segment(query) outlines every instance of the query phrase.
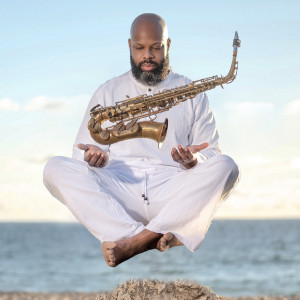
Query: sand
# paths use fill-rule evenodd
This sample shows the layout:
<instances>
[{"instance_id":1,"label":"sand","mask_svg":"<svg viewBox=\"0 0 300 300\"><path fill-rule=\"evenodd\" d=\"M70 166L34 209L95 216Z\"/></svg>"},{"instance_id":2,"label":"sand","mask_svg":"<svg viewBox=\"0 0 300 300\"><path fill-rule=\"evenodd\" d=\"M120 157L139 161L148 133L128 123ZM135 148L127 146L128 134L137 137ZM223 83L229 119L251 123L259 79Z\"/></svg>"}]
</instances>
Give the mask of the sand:
<instances>
[{"instance_id":1,"label":"sand","mask_svg":"<svg viewBox=\"0 0 300 300\"><path fill-rule=\"evenodd\" d=\"M224 297L217 295L209 288L194 282L179 281L173 282L166 282L150 280L131 280L124 283L114 290L110 292L96 293L79 293L75 292L53 293L40 293L18 292L0 292L0 300L199 300L226 300L230 299L237 300L300 300L300 296L263 296L241 297Z\"/></svg>"},{"instance_id":2,"label":"sand","mask_svg":"<svg viewBox=\"0 0 300 300\"><path fill-rule=\"evenodd\" d=\"M95 300L102 299L98 297L105 294L89 293L75 293L71 292L59 293L36 293L14 292L0 292L0 300ZM222 298L218 299L247 300L300 300L300 295L298 296L256 296L242 297ZM117 300L128 300L132 298L120 298ZM153 300L159 300L159 298L153 298ZM147 300L152 300L151 298L147 298ZM204 297L200 300L205 299ZM193 298L196 299L198 298Z\"/></svg>"}]
</instances>

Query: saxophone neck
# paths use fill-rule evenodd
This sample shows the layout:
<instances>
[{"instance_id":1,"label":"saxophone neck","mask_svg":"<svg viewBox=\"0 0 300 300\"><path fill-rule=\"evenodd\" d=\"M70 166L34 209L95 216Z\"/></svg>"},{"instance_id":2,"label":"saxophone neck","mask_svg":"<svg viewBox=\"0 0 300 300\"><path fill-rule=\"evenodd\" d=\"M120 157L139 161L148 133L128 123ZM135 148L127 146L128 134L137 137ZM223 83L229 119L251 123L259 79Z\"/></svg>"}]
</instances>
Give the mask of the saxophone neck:
<instances>
[{"instance_id":1,"label":"saxophone neck","mask_svg":"<svg viewBox=\"0 0 300 300\"><path fill-rule=\"evenodd\" d=\"M241 40L240 40L237 32L236 30L235 35L233 41L233 46L234 50L233 50L235 55L237 55L238 46L239 48L241 45Z\"/></svg>"},{"instance_id":2,"label":"saxophone neck","mask_svg":"<svg viewBox=\"0 0 300 300\"><path fill-rule=\"evenodd\" d=\"M233 54L232 61L230 69L228 73L223 79L223 83L231 83L235 78L237 73L238 67L238 63L236 59L237 57L238 47L242 46L241 45L241 41L239 38L237 31L236 30L235 35L233 41Z\"/></svg>"},{"instance_id":3,"label":"saxophone neck","mask_svg":"<svg viewBox=\"0 0 300 300\"><path fill-rule=\"evenodd\" d=\"M221 76L220 77L216 75L211 77L206 78L195 81L193 81L190 85L192 88L194 85L196 93L204 92L204 91L212 89L219 85L222 87L223 84L228 84L232 82L236 77L238 68L238 62L236 61L238 49L239 46L240 48L241 42L237 32L235 32L235 35L233 41L233 54L232 61L230 69L228 73L225 77Z\"/></svg>"}]
</instances>

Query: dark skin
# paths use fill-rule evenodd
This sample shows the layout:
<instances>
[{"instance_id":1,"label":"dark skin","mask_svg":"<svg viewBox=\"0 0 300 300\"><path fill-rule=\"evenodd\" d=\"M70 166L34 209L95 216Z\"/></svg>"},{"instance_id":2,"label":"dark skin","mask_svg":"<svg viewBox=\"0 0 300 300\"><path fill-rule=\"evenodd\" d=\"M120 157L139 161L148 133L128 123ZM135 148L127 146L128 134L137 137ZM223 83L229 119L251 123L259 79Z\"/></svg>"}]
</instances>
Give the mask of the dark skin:
<instances>
[{"instance_id":1,"label":"dark skin","mask_svg":"<svg viewBox=\"0 0 300 300\"><path fill-rule=\"evenodd\" d=\"M150 59L159 64L161 64L162 60L166 57L169 50L171 44L171 40L167 36L167 31L165 23L158 18L152 15L145 14L143 18L136 19L132 25L131 30L131 37L128 41L129 48L132 55L134 61L136 65L145 60L150 60ZM147 64L143 64L141 67L142 71L151 71L155 69L157 65Z\"/></svg>"},{"instance_id":2,"label":"dark skin","mask_svg":"<svg viewBox=\"0 0 300 300\"><path fill-rule=\"evenodd\" d=\"M166 24L162 18L154 14L143 14L136 18L131 27L131 37L128 41L129 48L133 59L136 65L146 60L151 60L160 64L167 55L172 41L168 37ZM107 265L114 267L126 260L136 255L155 248L161 251L165 251L171 247L183 245L172 233L160 234L145 229L133 237L116 241L102 243L101 248ZM180 164L187 169L194 167L198 163L193 154L202 150L209 146L208 142L200 145L192 145L184 147L178 144L178 148L173 147L171 153L172 159ZM87 145L79 144L78 148L85 151L84 159L90 166L97 167L103 167L107 165L108 161L108 156L100 147L88 144ZM149 63L145 63L140 66L143 71L151 71L155 69L156 65Z\"/></svg>"},{"instance_id":3,"label":"dark skin","mask_svg":"<svg viewBox=\"0 0 300 300\"><path fill-rule=\"evenodd\" d=\"M78 144L77 147L80 149L85 151L84 155L84 159L90 166L97 167L104 167L107 165L108 161L108 156L104 150L103 150L99 147L95 145L87 144L86 145L82 144Z\"/></svg>"}]
</instances>

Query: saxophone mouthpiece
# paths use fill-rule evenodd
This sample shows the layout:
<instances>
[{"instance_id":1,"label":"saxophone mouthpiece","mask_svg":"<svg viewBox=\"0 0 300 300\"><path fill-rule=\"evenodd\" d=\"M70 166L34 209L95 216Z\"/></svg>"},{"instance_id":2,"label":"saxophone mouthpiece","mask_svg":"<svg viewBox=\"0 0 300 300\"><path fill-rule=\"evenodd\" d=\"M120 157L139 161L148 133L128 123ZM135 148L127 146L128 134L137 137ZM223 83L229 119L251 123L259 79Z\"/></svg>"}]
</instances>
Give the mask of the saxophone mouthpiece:
<instances>
[{"instance_id":1,"label":"saxophone mouthpiece","mask_svg":"<svg viewBox=\"0 0 300 300\"><path fill-rule=\"evenodd\" d=\"M236 50L238 49L236 48L241 46L241 40L240 40L237 32L236 30L234 38L233 43L234 50Z\"/></svg>"}]
</instances>

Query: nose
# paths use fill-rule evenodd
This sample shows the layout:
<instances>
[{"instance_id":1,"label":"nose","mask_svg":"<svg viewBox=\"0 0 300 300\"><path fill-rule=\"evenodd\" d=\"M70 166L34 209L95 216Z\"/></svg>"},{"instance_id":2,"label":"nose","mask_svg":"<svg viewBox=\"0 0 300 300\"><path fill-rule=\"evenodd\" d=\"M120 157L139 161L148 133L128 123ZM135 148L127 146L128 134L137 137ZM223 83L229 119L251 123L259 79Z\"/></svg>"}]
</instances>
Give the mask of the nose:
<instances>
[{"instance_id":1,"label":"nose","mask_svg":"<svg viewBox=\"0 0 300 300\"><path fill-rule=\"evenodd\" d=\"M152 50L149 48L145 48L144 52L144 56L143 59L146 60L153 59L154 57Z\"/></svg>"}]
</instances>

